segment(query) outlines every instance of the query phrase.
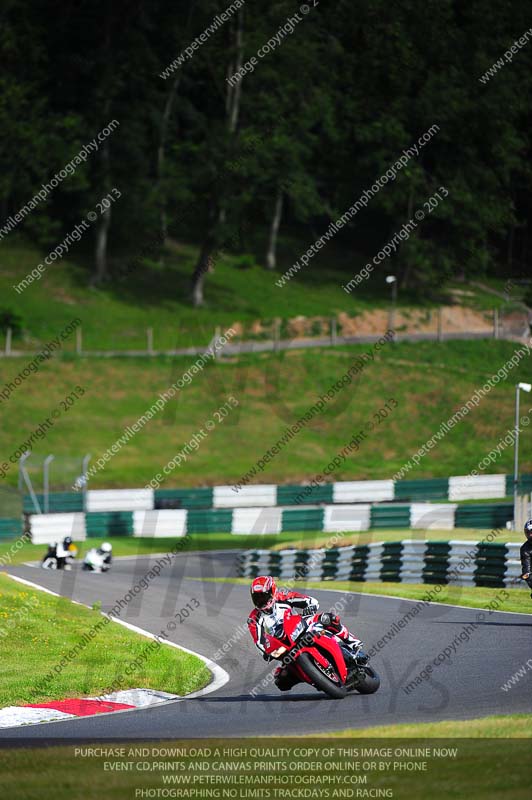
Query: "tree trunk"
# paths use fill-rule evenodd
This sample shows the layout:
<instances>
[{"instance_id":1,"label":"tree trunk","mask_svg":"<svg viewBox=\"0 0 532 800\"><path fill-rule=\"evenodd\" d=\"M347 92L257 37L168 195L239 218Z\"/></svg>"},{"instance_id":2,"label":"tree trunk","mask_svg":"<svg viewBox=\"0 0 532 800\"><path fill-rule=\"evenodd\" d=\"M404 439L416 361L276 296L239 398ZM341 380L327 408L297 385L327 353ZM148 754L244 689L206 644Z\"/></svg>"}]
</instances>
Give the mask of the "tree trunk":
<instances>
[{"instance_id":1,"label":"tree trunk","mask_svg":"<svg viewBox=\"0 0 532 800\"><path fill-rule=\"evenodd\" d=\"M508 237L507 258L507 264L511 272L513 269L513 255L514 247L515 229L515 225L512 224L509 233Z\"/></svg>"},{"instance_id":2,"label":"tree trunk","mask_svg":"<svg viewBox=\"0 0 532 800\"><path fill-rule=\"evenodd\" d=\"M103 24L102 51L102 57L105 68L102 84L102 95L104 99L101 110L101 119L109 121L112 104L114 67L113 60L114 52L112 38L112 15L111 6L108 4ZM109 206L97 220L95 236L95 271L90 283L94 285L100 284L107 279L107 251L109 232L111 221L111 204L108 200ZM110 139L106 137L100 152L100 169L97 174L96 184L100 195L97 199L102 202L111 189L110 154Z\"/></svg>"},{"instance_id":3,"label":"tree trunk","mask_svg":"<svg viewBox=\"0 0 532 800\"><path fill-rule=\"evenodd\" d=\"M238 123L241 102L242 82L241 78L234 87L229 83L226 82L226 98L225 103L227 127L231 138L235 134ZM236 60L234 64L232 61L228 64L227 73L228 79L242 67L243 59L243 9L239 9L236 20L235 44L236 48ZM225 205L222 200L219 207L218 221L219 225L224 225L227 217Z\"/></svg>"},{"instance_id":4,"label":"tree trunk","mask_svg":"<svg viewBox=\"0 0 532 800\"><path fill-rule=\"evenodd\" d=\"M107 277L107 252L108 236L111 220L111 205L101 215L98 220L96 228L95 255L95 272L91 281L91 285L97 285L102 283ZM106 139L101 150L102 168L103 177L101 183L103 191L103 197L110 192L110 156L109 139Z\"/></svg>"},{"instance_id":5,"label":"tree trunk","mask_svg":"<svg viewBox=\"0 0 532 800\"><path fill-rule=\"evenodd\" d=\"M226 112L228 129L230 134L234 134L237 127L239 115L242 85L243 79L239 79L234 87L227 82L226 107ZM236 53L236 61L235 66L231 63L228 68L228 77L241 69L243 61L243 9L239 9L237 14L236 23L235 41Z\"/></svg>"},{"instance_id":6,"label":"tree trunk","mask_svg":"<svg viewBox=\"0 0 532 800\"><path fill-rule=\"evenodd\" d=\"M209 234L204 241L192 278L191 296L194 307L200 307L204 305L204 292L203 292L205 277L208 272L212 272L214 268L214 251L215 247L213 237Z\"/></svg>"},{"instance_id":7,"label":"tree trunk","mask_svg":"<svg viewBox=\"0 0 532 800\"><path fill-rule=\"evenodd\" d=\"M167 96L161 120L158 149L157 154L157 178L156 187L158 195L160 232L163 245L167 243L168 229L166 207L166 199L162 188L162 184L164 177L164 173L166 150L166 144L169 122L176 95L178 90L180 79L180 73L174 79L170 90Z\"/></svg>"},{"instance_id":8,"label":"tree trunk","mask_svg":"<svg viewBox=\"0 0 532 800\"><path fill-rule=\"evenodd\" d=\"M412 217L414 205L414 190L412 184L409 194L408 199L407 218L409 221ZM401 284L401 288L405 289L408 288L410 277L410 265L407 261L405 268L402 279Z\"/></svg>"},{"instance_id":9,"label":"tree trunk","mask_svg":"<svg viewBox=\"0 0 532 800\"><path fill-rule=\"evenodd\" d=\"M270 230L267 254L266 255L266 268L272 270L276 268L276 258L278 234L283 210L283 189L279 186L277 190L276 200Z\"/></svg>"},{"instance_id":10,"label":"tree trunk","mask_svg":"<svg viewBox=\"0 0 532 800\"><path fill-rule=\"evenodd\" d=\"M96 233L95 256L95 261L96 271L93 282L95 285L100 284L107 278L107 254L108 232L110 227L111 217L111 206L99 217Z\"/></svg>"}]
</instances>

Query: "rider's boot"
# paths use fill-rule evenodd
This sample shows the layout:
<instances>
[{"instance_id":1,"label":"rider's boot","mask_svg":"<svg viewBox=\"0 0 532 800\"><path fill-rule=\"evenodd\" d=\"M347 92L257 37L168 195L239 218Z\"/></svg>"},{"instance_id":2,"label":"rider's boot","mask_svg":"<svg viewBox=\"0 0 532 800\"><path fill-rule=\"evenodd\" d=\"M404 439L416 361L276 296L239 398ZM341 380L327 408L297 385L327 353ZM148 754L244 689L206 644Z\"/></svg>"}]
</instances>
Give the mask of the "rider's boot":
<instances>
[{"instance_id":1,"label":"rider's boot","mask_svg":"<svg viewBox=\"0 0 532 800\"><path fill-rule=\"evenodd\" d=\"M346 627L347 626L342 626L341 630L336 634L349 649L355 654L362 646L362 641L356 637L351 634Z\"/></svg>"}]
</instances>

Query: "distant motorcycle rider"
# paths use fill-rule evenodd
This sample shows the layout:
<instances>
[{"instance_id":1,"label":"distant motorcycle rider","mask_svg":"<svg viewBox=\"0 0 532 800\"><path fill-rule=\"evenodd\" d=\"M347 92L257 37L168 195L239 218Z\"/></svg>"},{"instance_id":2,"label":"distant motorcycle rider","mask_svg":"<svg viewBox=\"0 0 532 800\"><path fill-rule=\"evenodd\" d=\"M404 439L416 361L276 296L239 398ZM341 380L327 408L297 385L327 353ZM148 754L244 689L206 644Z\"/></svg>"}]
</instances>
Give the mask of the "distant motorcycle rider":
<instances>
[{"instance_id":1,"label":"distant motorcycle rider","mask_svg":"<svg viewBox=\"0 0 532 800\"><path fill-rule=\"evenodd\" d=\"M525 523L524 530L526 540L520 549L520 554L522 569L522 573L521 577L527 582L528 586L532 589L532 518Z\"/></svg>"},{"instance_id":2,"label":"distant motorcycle rider","mask_svg":"<svg viewBox=\"0 0 532 800\"><path fill-rule=\"evenodd\" d=\"M270 661L270 656L265 653L265 635L264 622L266 617L278 608L290 610L303 617L314 616L315 621L321 621L324 625L325 629L331 632L349 648L355 655L362 645L361 640L353 636L341 622L340 617L331 611L325 614L318 614L319 604L315 598L290 590L277 588L275 581L272 576L259 576L254 579L251 585L251 596L254 607L247 621L249 630L255 644L262 653L265 660ZM282 691L290 689L299 682L298 678L285 667L278 667L274 674L274 681L277 687Z\"/></svg>"},{"instance_id":3,"label":"distant motorcycle rider","mask_svg":"<svg viewBox=\"0 0 532 800\"><path fill-rule=\"evenodd\" d=\"M112 545L108 542L103 542L97 550L97 554L102 557L102 567L103 571L107 571L110 567L112 562Z\"/></svg>"},{"instance_id":4,"label":"distant motorcycle rider","mask_svg":"<svg viewBox=\"0 0 532 800\"><path fill-rule=\"evenodd\" d=\"M57 544L56 549L57 569L67 569L75 553L75 547L72 539L70 536L66 536L61 543Z\"/></svg>"},{"instance_id":5,"label":"distant motorcycle rider","mask_svg":"<svg viewBox=\"0 0 532 800\"><path fill-rule=\"evenodd\" d=\"M41 567L52 569L67 570L71 569L71 563L76 556L77 550L70 536L66 536L61 543L55 543L49 544L48 549L41 562Z\"/></svg>"}]
</instances>

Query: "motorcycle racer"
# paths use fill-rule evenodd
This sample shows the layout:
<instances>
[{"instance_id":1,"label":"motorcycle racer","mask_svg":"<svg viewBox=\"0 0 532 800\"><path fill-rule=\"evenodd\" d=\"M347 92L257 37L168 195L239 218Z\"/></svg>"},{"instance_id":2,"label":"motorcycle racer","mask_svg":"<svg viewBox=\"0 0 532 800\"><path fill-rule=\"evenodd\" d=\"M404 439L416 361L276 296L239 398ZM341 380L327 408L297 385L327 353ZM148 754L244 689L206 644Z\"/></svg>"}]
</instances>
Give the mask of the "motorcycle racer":
<instances>
[{"instance_id":1,"label":"motorcycle racer","mask_svg":"<svg viewBox=\"0 0 532 800\"><path fill-rule=\"evenodd\" d=\"M279 610L289 610L303 617L313 617L315 621L321 621L324 627L352 651L354 656L362 645L361 640L352 635L342 623L339 616L333 612L318 615L319 603L315 598L295 591L284 589L278 589L272 576L259 576L254 579L251 585L251 596L254 607L248 618L248 627L254 643L262 653L265 660L269 661L271 657L265 653L265 636L264 621L267 616ZM274 674L274 682L281 691L287 691L300 681L285 667L278 667Z\"/></svg>"},{"instance_id":2,"label":"motorcycle racer","mask_svg":"<svg viewBox=\"0 0 532 800\"><path fill-rule=\"evenodd\" d=\"M528 584L529 588L532 588L532 518L525 523L524 530L525 536L527 540L520 548L520 554L522 570L522 574L521 576Z\"/></svg>"}]
</instances>

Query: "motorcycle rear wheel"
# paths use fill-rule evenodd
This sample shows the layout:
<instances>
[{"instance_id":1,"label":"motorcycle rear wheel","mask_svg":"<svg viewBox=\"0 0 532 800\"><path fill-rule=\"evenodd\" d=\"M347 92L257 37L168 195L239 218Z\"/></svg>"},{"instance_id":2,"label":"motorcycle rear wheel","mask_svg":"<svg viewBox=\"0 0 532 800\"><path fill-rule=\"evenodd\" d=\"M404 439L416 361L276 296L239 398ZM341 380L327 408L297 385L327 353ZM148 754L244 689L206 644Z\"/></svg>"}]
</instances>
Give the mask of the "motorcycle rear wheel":
<instances>
[{"instance_id":1,"label":"motorcycle rear wheel","mask_svg":"<svg viewBox=\"0 0 532 800\"><path fill-rule=\"evenodd\" d=\"M321 690L333 699L342 699L346 696L347 692L345 685L337 684L327 677L315 664L309 654L303 652L296 661L300 667L311 680L317 689Z\"/></svg>"}]
</instances>

